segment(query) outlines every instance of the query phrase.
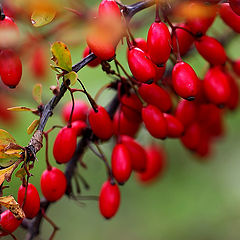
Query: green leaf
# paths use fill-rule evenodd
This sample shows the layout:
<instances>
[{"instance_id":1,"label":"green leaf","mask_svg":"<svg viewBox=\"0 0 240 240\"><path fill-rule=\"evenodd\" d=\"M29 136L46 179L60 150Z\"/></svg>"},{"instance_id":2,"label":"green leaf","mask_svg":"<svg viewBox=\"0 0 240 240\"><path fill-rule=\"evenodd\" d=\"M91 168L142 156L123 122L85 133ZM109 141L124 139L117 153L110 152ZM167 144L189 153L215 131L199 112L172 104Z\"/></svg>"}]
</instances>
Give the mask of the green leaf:
<instances>
[{"instance_id":1,"label":"green leaf","mask_svg":"<svg viewBox=\"0 0 240 240\"><path fill-rule=\"evenodd\" d=\"M50 23L55 17L56 15L56 11L53 9L47 9L43 10L35 10L32 14L31 18L31 22L34 27L40 27Z\"/></svg>"},{"instance_id":2,"label":"green leaf","mask_svg":"<svg viewBox=\"0 0 240 240\"><path fill-rule=\"evenodd\" d=\"M0 129L0 150L2 145L4 149L6 147L7 147L9 143L16 143L16 141L12 136L11 134L10 134L6 131L2 129Z\"/></svg>"},{"instance_id":3,"label":"green leaf","mask_svg":"<svg viewBox=\"0 0 240 240\"><path fill-rule=\"evenodd\" d=\"M70 80L70 84L73 86L76 82L78 78L78 76L76 72L72 71L64 75L64 81L69 80Z\"/></svg>"},{"instance_id":4,"label":"green leaf","mask_svg":"<svg viewBox=\"0 0 240 240\"><path fill-rule=\"evenodd\" d=\"M71 72L72 70L72 65L71 54L67 46L63 43L59 41L55 42L54 42L51 47L51 51L53 56L52 60L55 62L56 66L60 67L62 69L68 71L66 72Z\"/></svg>"},{"instance_id":5,"label":"green leaf","mask_svg":"<svg viewBox=\"0 0 240 240\"><path fill-rule=\"evenodd\" d=\"M34 130L38 125L40 121L41 120L35 119L30 125L27 130L27 132L29 135L32 134L32 133Z\"/></svg>"},{"instance_id":6,"label":"green leaf","mask_svg":"<svg viewBox=\"0 0 240 240\"><path fill-rule=\"evenodd\" d=\"M42 104L42 84L35 84L33 88L32 95L34 99L38 104Z\"/></svg>"}]
</instances>

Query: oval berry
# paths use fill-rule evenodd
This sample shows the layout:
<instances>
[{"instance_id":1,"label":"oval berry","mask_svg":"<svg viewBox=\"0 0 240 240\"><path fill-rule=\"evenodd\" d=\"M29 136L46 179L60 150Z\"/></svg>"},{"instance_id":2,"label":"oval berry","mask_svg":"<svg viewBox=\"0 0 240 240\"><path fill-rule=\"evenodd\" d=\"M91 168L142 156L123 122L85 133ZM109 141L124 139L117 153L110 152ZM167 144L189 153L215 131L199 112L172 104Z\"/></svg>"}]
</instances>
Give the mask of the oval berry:
<instances>
[{"instance_id":1,"label":"oval berry","mask_svg":"<svg viewBox=\"0 0 240 240\"><path fill-rule=\"evenodd\" d=\"M38 192L36 188L33 184L29 183L28 184L27 188L22 185L20 187L18 191L18 203L19 203L21 207L23 203L24 203L23 208L24 214L25 212L26 217L31 219L35 217L38 213L40 209L40 198ZM26 197L25 202L24 201L26 189L27 189Z\"/></svg>"},{"instance_id":2,"label":"oval berry","mask_svg":"<svg viewBox=\"0 0 240 240\"><path fill-rule=\"evenodd\" d=\"M238 83L237 82L232 76L228 74L228 80L230 88L231 94L230 92L230 96L228 100L227 105L229 109L234 110L238 107L240 94L239 89Z\"/></svg>"},{"instance_id":3,"label":"oval berry","mask_svg":"<svg viewBox=\"0 0 240 240\"><path fill-rule=\"evenodd\" d=\"M75 121L80 120L84 121L86 120L89 107L85 101L81 100L75 100L74 104L74 108L72 116L72 121ZM62 109L62 118L66 124L69 120L72 109L72 102L70 101L65 104Z\"/></svg>"},{"instance_id":4,"label":"oval berry","mask_svg":"<svg viewBox=\"0 0 240 240\"><path fill-rule=\"evenodd\" d=\"M156 178L162 175L165 169L166 165L166 159L164 150L160 146L152 145L153 146L146 147L147 159L146 170L143 172L138 174L138 177L141 182L144 182L147 183L157 179Z\"/></svg>"},{"instance_id":5,"label":"oval berry","mask_svg":"<svg viewBox=\"0 0 240 240\"><path fill-rule=\"evenodd\" d=\"M191 99L195 98L198 92L199 82L199 80L195 72L190 65L184 62L179 62L173 67L172 74L172 81L174 89L179 96L186 99Z\"/></svg>"},{"instance_id":6,"label":"oval berry","mask_svg":"<svg viewBox=\"0 0 240 240\"><path fill-rule=\"evenodd\" d=\"M167 136L167 123L161 111L156 107L152 105L148 105L147 107L142 108L142 118L146 128L151 135L156 138L165 139Z\"/></svg>"},{"instance_id":7,"label":"oval berry","mask_svg":"<svg viewBox=\"0 0 240 240\"><path fill-rule=\"evenodd\" d=\"M172 101L170 96L168 92L156 84L154 83L150 84L141 84L141 85L138 90L139 90L139 93L143 99L145 101L149 104L153 105L157 107L162 111L164 112L168 112L172 107Z\"/></svg>"},{"instance_id":8,"label":"oval berry","mask_svg":"<svg viewBox=\"0 0 240 240\"><path fill-rule=\"evenodd\" d=\"M47 169L42 173L40 182L41 186L41 189L42 193L47 200L51 202L53 202L59 200L64 194L66 190L67 184L66 178L62 171L54 167L53 167L49 170Z\"/></svg>"},{"instance_id":9,"label":"oval berry","mask_svg":"<svg viewBox=\"0 0 240 240\"><path fill-rule=\"evenodd\" d=\"M121 18L121 13L119 8L117 4L114 0L102 0L99 6L98 11L98 16L102 18L108 17L109 19L113 20L115 18Z\"/></svg>"},{"instance_id":10,"label":"oval berry","mask_svg":"<svg viewBox=\"0 0 240 240\"><path fill-rule=\"evenodd\" d=\"M55 140L53 148L53 153L54 157L58 164L59 163L65 163L69 161L72 157L76 149L77 138L76 134L75 129L66 127L63 127L59 132Z\"/></svg>"},{"instance_id":11,"label":"oval berry","mask_svg":"<svg viewBox=\"0 0 240 240\"><path fill-rule=\"evenodd\" d=\"M154 79L154 83L157 83L160 79L161 81L161 79L163 76L165 72L166 68L166 64L162 65L164 66L159 66L155 65L156 75Z\"/></svg>"},{"instance_id":12,"label":"oval berry","mask_svg":"<svg viewBox=\"0 0 240 240\"><path fill-rule=\"evenodd\" d=\"M148 52L149 55L151 59L156 65L160 65L165 63L168 59L170 55L171 51L171 36L169 31L168 28L165 23L161 22L154 22L150 27L147 38Z\"/></svg>"},{"instance_id":13,"label":"oval berry","mask_svg":"<svg viewBox=\"0 0 240 240\"><path fill-rule=\"evenodd\" d=\"M194 39L192 35L188 32L184 30L185 29L187 30L190 31L190 29L187 24L183 23L181 24L180 24L177 26L182 28L177 28L176 27L175 34L172 34L172 40L173 50L176 54L178 51L177 42L178 40L179 51L181 56L185 55L188 51L192 45L194 41ZM177 40L176 42L176 38L177 36ZM183 28L184 28L184 29L180 29Z\"/></svg>"},{"instance_id":14,"label":"oval berry","mask_svg":"<svg viewBox=\"0 0 240 240\"><path fill-rule=\"evenodd\" d=\"M102 61L98 58L95 59L87 64L89 65L87 66L94 67L98 66L101 62ZM83 56L84 58L88 56L91 52L89 47L88 46L84 49Z\"/></svg>"},{"instance_id":15,"label":"oval berry","mask_svg":"<svg viewBox=\"0 0 240 240\"><path fill-rule=\"evenodd\" d=\"M230 6L235 13L240 16L240 1L238 0L229 0L229 2Z\"/></svg>"},{"instance_id":16,"label":"oval berry","mask_svg":"<svg viewBox=\"0 0 240 240\"><path fill-rule=\"evenodd\" d=\"M0 218L0 225L2 229L6 231L7 232L2 231L2 233L0 230L0 237L3 236L8 235L8 233L12 233L19 227L22 222L22 218L21 220L17 220L14 216L12 212L9 210L5 210L5 211L1 213Z\"/></svg>"},{"instance_id":17,"label":"oval berry","mask_svg":"<svg viewBox=\"0 0 240 240\"><path fill-rule=\"evenodd\" d=\"M221 68L216 66L217 67L210 68L206 74L204 80L204 90L207 97L211 102L215 104L220 105L227 103L228 99L230 95L230 88L228 80L226 75L222 72Z\"/></svg>"},{"instance_id":18,"label":"oval berry","mask_svg":"<svg viewBox=\"0 0 240 240\"><path fill-rule=\"evenodd\" d=\"M232 66L234 73L236 73L239 77L240 75L240 59L238 59L232 62Z\"/></svg>"},{"instance_id":19,"label":"oval berry","mask_svg":"<svg viewBox=\"0 0 240 240\"><path fill-rule=\"evenodd\" d=\"M135 38L133 43L131 44L135 45L133 46L138 48L140 49L146 53L147 53L148 49L146 40L142 38Z\"/></svg>"},{"instance_id":20,"label":"oval berry","mask_svg":"<svg viewBox=\"0 0 240 240\"><path fill-rule=\"evenodd\" d=\"M240 16L235 13L231 8L229 5L229 3L222 3L220 6L219 12L220 16L227 25L235 31L235 32L240 33Z\"/></svg>"},{"instance_id":21,"label":"oval berry","mask_svg":"<svg viewBox=\"0 0 240 240\"><path fill-rule=\"evenodd\" d=\"M102 186L99 197L99 208L102 215L103 216L108 219L114 216L116 213L119 207L120 203L120 192L117 184L111 184L110 181L106 181Z\"/></svg>"},{"instance_id":22,"label":"oval berry","mask_svg":"<svg viewBox=\"0 0 240 240\"><path fill-rule=\"evenodd\" d=\"M128 150L130 155L132 168L134 170L140 172L144 171L146 167L147 156L146 155L145 149L135 140L131 137L124 135L122 135L120 139L120 142L127 147Z\"/></svg>"},{"instance_id":23,"label":"oval berry","mask_svg":"<svg viewBox=\"0 0 240 240\"><path fill-rule=\"evenodd\" d=\"M22 73L22 65L21 61L17 55L13 50L9 50L5 49L7 50L0 50L0 74L2 82L6 85L11 88L15 88L19 83L21 79Z\"/></svg>"},{"instance_id":24,"label":"oval berry","mask_svg":"<svg viewBox=\"0 0 240 240\"><path fill-rule=\"evenodd\" d=\"M122 111L117 111L114 116L113 122L114 134L118 136L119 135L127 135L133 137L135 136L138 131L140 127L140 123L142 122L138 122L132 121L126 118Z\"/></svg>"},{"instance_id":25,"label":"oval berry","mask_svg":"<svg viewBox=\"0 0 240 240\"><path fill-rule=\"evenodd\" d=\"M173 138L177 138L181 136L182 136L184 129L184 127L182 123L174 116L170 114L165 113L163 114L165 119L166 119L167 125L167 136Z\"/></svg>"},{"instance_id":26,"label":"oval berry","mask_svg":"<svg viewBox=\"0 0 240 240\"><path fill-rule=\"evenodd\" d=\"M125 183L129 178L131 174L132 170L131 163L131 159L130 155L126 146L122 144L116 144L114 148L113 149L111 160L112 165L112 169L113 175L117 182L121 184Z\"/></svg>"},{"instance_id":27,"label":"oval berry","mask_svg":"<svg viewBox=\"0 0 240 240\"><path fill-rule=\"evenodd\" d=\"M73 122L72 123L72 129L74 129L76 133L77 136L81 136L83 131L87 126L87 125L84 121L78 120Z\"/></svg>"},{"instance_id":28,"label":"oval berry","mask_svg":"<svg viewBox=\"0 0 240 240\"><path fill-rule=\"evenodd\" d=\"M102 106L98 106L97 112L95 112L92 108L90 111L88 117L89 123L94 134L98 137L103 140L107 140L112 137L113 133L113 123L107 111Z\"/></svg>"},{"instance_id":29,"label":"oval berry","mask_svg":"<svg viewBox=\"0 0 240 240\"><path fill-rule=\"evenodd\" d=\"M140 49L135 47L135 48L130 49L128 52L128 64L131 71L133 75L138 81L143 82L153 81L156 75L156 71L154 65L148 57L147 54Z\"/></svg>"},{"instance_id":30,"label":"oval berry","mask_svg":"<svg viewBox=\"0 0 240 240\"><path fill-rule=\"evenodd\" d=\"M200 55L211 64L214 65L222 65L226 63L227 57L224 48L215 38L207 36L202 36L201 38L196 41L195 40L195 45Z\"/></svg>"}]
</instances>

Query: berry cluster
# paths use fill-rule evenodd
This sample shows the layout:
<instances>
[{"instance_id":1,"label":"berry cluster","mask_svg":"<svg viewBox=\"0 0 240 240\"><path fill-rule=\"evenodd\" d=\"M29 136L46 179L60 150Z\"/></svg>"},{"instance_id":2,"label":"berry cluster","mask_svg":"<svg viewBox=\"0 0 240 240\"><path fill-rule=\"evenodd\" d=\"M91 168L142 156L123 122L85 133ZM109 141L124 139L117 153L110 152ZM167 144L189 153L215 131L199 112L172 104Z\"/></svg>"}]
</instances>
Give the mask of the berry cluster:
<instances>
[{"instance_id":1,"label":"berry cluster","mask_svg":"<svg viewBox=\"0 0 240 240\"><path fill-rule=\"evenodd\" d=\"M65 104L62 109L62 120L66 125L60 129L55 139L53 149L53 155L57 164L69 164L76 153L79 139L88 138L85 145L89 147L96 155L104 161L107 171L107 177L101 188L98 200L101 215L108 219L114 216L119 208L121 195L119 187L127 182L134 171L138 180L143 183L150 183L163 174L166 168L166 154L164 148L156 142L170 138L179 139L184 147L200 157L207 157L211 152L212 145L224 132L224 117L230 110L234 110L238 107L239 99L239 90L236 78L240 76L240 59L232 60L226 52L223 42L209 35L208 31L211 27L216 17L221 18L227 26L235 32L240 33L240 2L235 0L224 3L217 1L187 1L183 4L179 3L175 6L177 13L165 4L156 0L156 16L148 31L147 39L134 37L130 29L128 14L130 10L126 11L126 6L111 0L102 0L98 8L97 16L90 22L86 38L87 46L83 53L84 59L93 56L92 61L88 61L88 66L93 67L101 66L104 72L114 77L114 81L106 86L117 91L117 104L112 112L105 106L97 105L97 98L92 98L78 78L83 89L72 89L67 82L63 82L62 86L71 93L72 101ZM48 202L54 202L60 199L67 190L69 181L61 170L50 165L46 154L47 169L42 173L40 185L43 195ZM10 87L15 87L20 80L22 68L20 60L12 49L0 49L0 73L2 81ZM18 191L18 202L25 213L26 217L31 219L41 213L39 195L35 187L24 180ZM206 70L202 80L196 73L191 65L183 58L194 51L206 60ZM9 210L2 212L0 225L3 230L2 236L11 233L21 224L21 220L16 220ZM126 60L131 74L125 69L117 59L116 52L119 42L126 42ZM36 77L44 74L42 55L41 49L35 53L32 64ZM111 165L100 148L101 144L112 139L114 144L111 154ZM144 146L136 139L137 133L142 130L154 139L153 143ZM5 16L0 22L0 29L8 28L18 31L14 22L9 17ZM90 105L82 100L76 100L72 94L77 91L83 92L88 98ZM59 125L54 127L43 134L48 145L48 134ZM64 93L56 87L55 99ZM39 107L38 112L41 119L44 114L44 109ZM116 70L112 70L111 61L116 65ZM192 14L185 14L190 9L195 9ZM67 74L65 69L59 76ZM172 19L177 19L176 24ZM183 17L180 12L184 12Z\"/></svg>"}]
</instances>

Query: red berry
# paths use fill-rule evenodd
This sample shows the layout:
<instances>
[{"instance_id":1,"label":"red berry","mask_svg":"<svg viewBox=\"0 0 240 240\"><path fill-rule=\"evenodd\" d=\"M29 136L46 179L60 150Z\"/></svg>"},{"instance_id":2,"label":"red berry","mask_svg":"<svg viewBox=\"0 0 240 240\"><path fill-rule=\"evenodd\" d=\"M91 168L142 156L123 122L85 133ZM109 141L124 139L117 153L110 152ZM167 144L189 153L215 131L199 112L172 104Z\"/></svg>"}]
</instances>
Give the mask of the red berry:
<instances>
[{"instance_id":1,"label":"red berry","mask_svg":"<svg viewBox=\"0 0 240 240\"><path fill-rule=\"evenodd\" d=\"M229 5L229 3L222 3L220 8L219 13L224 22L231 28L236 32L240 33L240 16L238 15L233 11Z\"/></svg>"},{"instance_id":2,"label":"red berry","mask_svg":"<svg viewBox=\"0 0 240 240\"><path fill-rule=\"evenodd\" d=\"M59 163L65 163L69 161L72 157L74 153L76 148L77 138L75 129L66 127L63 127L59 132L55 140L53 148L53 153L55 160Z\"/></svg>"},{"instance_id":3,"label":"red berry","mask_svg":"<svg viewBox=\"0 0 240 240\"><path fill-rule=\"evenodd\" d=\"M177 46L176 37L177 35L177 39L179 47L180 55L182 56L186 54L192 45L194 41L194 39L192 35L188 32L182 29L178 28L175 30L175 34L172 34L172 40L173 50L176 54L178 50ZM178 26L188 30L189 32L190 30L190 29L187 24L183 23L181 24L178 25Z\"/></svg>"},{"instance_id":4,"label":"red berry","mask_svg":"<svg viewBox=\"0 0 240 240\"><path fill-rule=\"evenodd\" d=\"M177 106L175 114L176 116L182 123L185 127L190 125L195 120L197 113L197 107L194 101L188 101L184 99L181 99Z\"/></svg>"},{"instance_id":5,"label":"red berry","mask_svg":"<svg viewBox=\"0 0 240 240\"><path fill-rule=\"evenodd\" d=\"M116 144L114 148L113 149L111 160L112 166L112 170L114 178L116 179L118 183L122 184L127 181L131 174L132 170L131 162L131 158L128 150L126 146L122 144Z\"/></svg>"},{"instance_id":6,"label":"red berry","mask_svg":"<svg viewBox=\"0 0 240 240\"><path fill-rule=\"evenodd\" d=\"M98 58L95 59L89 63L88 62L88 66L93 67L94 67L98 66L101 62L102 61ZM84 58L90 54L91 52L89 47L88 46L84 49L83 56Z\"/></svg>"},{"instance_id":7,"label":"red berry","mask_svg":"<svg viewBox=\"0 0 240 240\"><path fill-rule=\"evenodd\" d=\"M35 217L38 213L40 209L40 198L38 192L36 188L33 184L29 183L27 187L27 190L26 199L24 203L26 189L22 184L20 187L18 191L18 202L22 207L23 202L24 202L23 208L24 214L25 212L26 217L31 219Z\"/></svg>"},{"instance_id":8,"label":"red berry","mask_svg":"<svg viewBox=\"0 0 240 240\"><path fill-rule=\"evenodd\" d=\"M148 131L153 137L163 139L167 137L167 123L161 111L156 107L152 105L148 105L147 107L142 108L142 118L146 128Z\"/></svg>"},{"instance_id":9,"label":"red berry","mask_svg":"<svg viewBox=\"0 0 240 240\"><path fill-rule=\"evenodd\" d=\"M182 136L184 129L184 127L182 123L177 118L170 114L165 113L163 114L165 119L166 119L167 125L167 136L173 138L177 138L181 136Z\"/></svg>"},{"instance_id":10,"label":"red berry","mask_svg":"<svg viewBox=\"0 0 240 240\"><path fill-rule=\"evenodd\" d=\"M240 59L238 59L232 63L232 67L235 74L236 73L239 77L240 75Z\"/></svg>"},{"instance_id":11,"label":"red berry","mask_svg":"<svg viewBox=\"0 0 240 240\"><path fill-rule=\"evenodd\" d=\"M89 123L91 127L94 134L98 137L103 140L107 140L112 137L113 133L113 123L107 111L102 106L98 106L97 112L95 112L92 108L90 111L88 117Z\"/></svg>"},{"instance_id":12,"label":"red berry","mask_svg":"<svg viewBox=\"0 0 240 240\"><path fill-rule=\"evenodd\" d=\"M128 150L130 155L132 168L133 170L141 172L145 170L146 166L146 158L147 158L145 150L138 142L131 137L124 135L122 135L120 139L120 142L127 147Z\"/></svg>"},{"instance_id":13,"label":"red berry","mask_svg":"<svg viewBox=\"0 0 240 240\"><path fill-rule=\"evenodd\" d=\"M15 88L17 86L21 79L22 73L22 65L21 61L14 51L13 50L9 50L5 49L7 50L0 50L0 74L2 82L6 85L11 88Z\"/></svg>"},{"instance_id":14,"label":"red berry","mask_svg":"<svg viewBox=\"0 0 240 240\"><path fill-rule=\"evenodd\" d=\"M83 131L87 126L87 125L84 121L78 120L73 122L72 123L72 127L75 131L77 136L81 136Z\"/></svg>"},{"instance_id":15,"label":"red berry","mask_svg":"<svg viewBox=\"0 0 240 240\"><path fill-rule=\"evenodd\" d=\"M231 7L234 12L238 15L240 15L240 1L238 0L229 0L230 7Z\"/></svg>"},{"instance_id":16,"label":"red berry","mask_svg":"<svg viewBox=\"0 0 240 240\"><path fill-rule=\"evenodd\" d=\"M156 84L154 83L150 84L141 84L141 86L139 88L139 93L143 99L145 101L149 104L153 105L157 107L162 111L164 112L168 112L172 107L172 101L170 96L168 92Z\"/></svg>"},{"instance_id":17,"label":"red berry","mask_svg":"<svg viewBox=\"0 0 240 240\"><path fill-rule=\"evenodd\" d=\"M122 111L119 111L115 113L113 121L114 134L118 136L119 135L127 135L133 137L135 136L138 131L140 126L140 122L138 122L132 121L126 118Z\"/></svg>"},{"instance_id":18,"label":"red berry","mask_svg":"<svg viewBox=\"0 0 240 240\"><path fill-rule=\"evenodd\" d=\"M143 82L153 81L156 75L156 72L154 64L151 61L148 57L147 54L140 49L135 47L135 48L130 49L128 52L128 64L131 71L133 75L138 81Z\"/></svg>"},{"instance_id":19,"label":"red berry","mask_svg":"<svg viewBox=\"0 0 240 240\"><path fill-rule=\"evenodd\" d=\"M164 149L159 146L153 145L151 146L150 146L145 149L147 154L147 160L146 169L143 173L139 173L138 176L140 181L145 182L150 182L154 180L156 180L156 178L163 174L164 171L166 166L166 159Z\"/></svg>"},{"instance_id":20,"label":"red berry","mask_svg":"<svg viewBox=\"0 0 240 240\"><path fill-rule=\"evenodd\" d=\"M14 232L18 227L19 227L22 222L22 218L21 220L17 220L14 216L12 212L9 210L5 210L7 211L2 212L0 216L0 225L2 229L6 231L6 232L3 231L2 233L0 230L0 237L3 236L8 235L6 234Z\"/></svg>"},{"instance_id":21,"label":"red berry","mask_svg":"<svg viewBox=\"0 0 240 240\"><path fill-rule=\"evenodd\" d=\"M178 62L174 67L172 71L172 81L174 89L178 95L182 97L183 98L191 100L195 98L198 92L199 84L199 80L195 72L190 65L184 62Z\"/></svg>"},{"instance_id":22,"label":"red berry","mask_svg":"<svg viewBox=\"0 0 240 240\"><path fill-rule=\"evenodd\" d=\"M232 76L228 74L228 78L231 94L230 92L230 96L228 100L227 105L229 109L234 110L238 107L240 94L239 91L239 87L237 82Z\"/></svg>"},{"instance_id":23,"label":"red berry","mask_svg":"<svg viewBox=\"0 0 240 240\"><path fill-rule=\"evenodd\" d=\"M216 7L212 5L206 5L203 3L199 3L192 3L189 5L191 10L195 11L194 10L199 13L199 16L192 16L190 13L190 17L191 18L187 19L186 23L188 26L191 32L192 32L196 35L204 35L212 24L216 16Z\"/></svg>"},{"instance_id":24,"label":"red berry","mask_svg":"<svg viewBox=\"0 0 240 240\"><path fill-rule=\"evenodd\" d=\"M121 13L119 8L117 4L114 0L102 0L100 4L98 9L98 13L99 17L103 18L107 17L112 20L114 19L112 18L121 18Z\"/></svg>"},{"instance_id":25,"label":"red berry","mask_svg":"<svg viewBox=\"0 0 240 240\"><path fill-rule=\"evenodd\" d=\"M103 216L108 219L114 216L116 213L119 207L120 203L120 192L117 184L111 184L110 181L106 181L102 186L100 193L99 200L99 208L102 215Z\"/></svg>"},{"instance_id":26,"label":"red berry","mask_svg":"<svg viewBox=\"0 0 240 240\"><path fill-rule=\"evenodd\" d=\"M164 66L159 66L159 67L156 65L155 64L156 75L154 79L154 81L155 83L159 81L163 76L165 72L166 68L166 64L162 65Z\"/></svg>"},{"instance_id":27,"label":"red berry","mask_svg":"<svg viewBox=\"0 0 240 240\"><path fill-rule=\"evenodd\" d=\"M221 69L222 68L215 66L217 67L210 68L206 74L204 80L204 90L207 97L211 102L215 104L220 105L227 103L228 100L230 95L230 88L229 83L227 77Z\"/></svg>"},{"instance_id":28,"label":"red berry","mask_svg":"<svg viewBox=\"0 0 240 240\"><path fill-rule=\"evenodd\" d=\"M207 36L202 36L201 38L196 41L195 40L195 45L200 55L211 64L214 65L223 65L226 61L227 57L224 48L215 38Z\"/></svg>"},{"instance_id":29,"label":"red berry","mask_svg":"<svg viewBox=\"0 0 240 240\"><path fill-rule=\"evenodd\" d=\"M165 23L161 22L154 22L150 27L149 31L148 32L147 42L148 46L148 55L149 53L151 59L156 65L160 65L165 63L168 59L170 55L171 49L171 36L169 31L168 28Z\"/></svg>"},{"instance_id":30,"label":"red berry","mask_svg":"<svg viewBox=\"0 0 240 240\"><path fill-rule=\"evenodd\" d=\"M121 97L121 102L122 104L121 109L125 117L131 121L137 121L137 122L141 121L141 112L142 104L140 100L139 99L136 94L133 94L127 95L126 94Z\"/></svg>"},{"instance_id":31,"label":"red berry","mask_svg":"<svg viewBox=\"0 0 240 240\"><path fill-rule=\"evenodd\" d=\"M185 147L191 150L196 150L198 146L200 141L200 137L201 131L199 124L196 122L194 122L185 129L185 131L184 136L181 137L181 141Z\"/></svg>"},{"instance_id":32,"label":"red berry","mask_svg":"<svg viewBox=\"0 0 240 240\"><path fill-rule=\"evenodd\" d=\"M135 42L133 43L134 47L136 47L140 49L146 53L147 53L148 49L146 40L142 38L135 38L134 40Z\"/></svg>"},{"instance_id":33,"label":"red berry","mask_svg":"<svg viewBox=\"0 0 240 240\"><path fill-rule=\"evenodd\" d=\"M41 182L41 189L42 193L47 200L51 202L53 202L59 200L64 194L66 190L67 184L66 178L62 171L57 168L53 167L50 170L46 169L42 174L40 184Z\"/></svg>"},{"instance_id":34,"label":"red berry","mask_svg":"<svg viewBox=\"0 0 240 240\"><path fill-rule=\"evenodd\" d=\"M83 100L75 100L74 105L74 109L72 117L72 121L75 121L80 120L84 121L86 120L89 107ZM69 120L72 108L72 102L70 101L65 104L62 109L62 118L66 124Z\"/></svg>"}]
</instances>

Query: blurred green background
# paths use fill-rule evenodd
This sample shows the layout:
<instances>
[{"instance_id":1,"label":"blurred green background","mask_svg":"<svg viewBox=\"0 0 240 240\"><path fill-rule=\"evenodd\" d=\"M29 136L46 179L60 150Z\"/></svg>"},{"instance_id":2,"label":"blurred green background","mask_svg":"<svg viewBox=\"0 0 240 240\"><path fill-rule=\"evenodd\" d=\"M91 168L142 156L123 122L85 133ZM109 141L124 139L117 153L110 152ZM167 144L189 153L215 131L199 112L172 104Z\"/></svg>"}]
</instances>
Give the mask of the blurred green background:
<instances>
[{"instance_id":1,"label":"blurred green background","mask_svg":"<svg viewBox=\"0 0 240 240\"><path fill-rule=\"evenodd\" d=\"M143 185L136 181L134 174L128 182L120 188L122 197L120 208L116 216L110 220L105 220L99 213L97 201L85 201L77 202L65 197L51 206L47 213L60 229L57 233L55 239L61 240L68 239L75 240L82 239L93 240L97 239L136 240L240 240L240 163L239 159L240 153L240 140L239 133L240 111L228 113L225 119L225 136L217 141L209 158L203 161L184 149L178 140L156 141L165 146L167 154L167 160L168 166L163 176L156 182L150 185ZM83 175L91 186L89 191L82 189L82 195L98 195L101 186L106 177L105 169L102 162L88 150L82 160L87 164L88 169L79 168L79 172ZM112 80L102 72L100 67L94 69L87 67L79 71L79 77L84 83L88 91L94 95L103 84ZM20 145L26 146L30 138L25 131L35 117L29 113L18 113L18 122L14 125L5 125L0 122L0 127L10 132L17 140ZM17 98L16 104L31 107L37 106L31 99L31 90L35 82L30 80L28 69L24 68L22 83L26 92ZM46 167L43 148L37 155L38 159L32 172L33 176L30 181L40 190L39 182L41 174ZM60 117L60 111L63 103L71 99L67 92L65 97L55 110L55 114L48 122L46 129L54 125L63 123ZM239 42L240 38L237 37L227 45L227 51L230 57L236 58L240 55ZM43 99L45 104L50 98L49 86L56 84L54 73L50 73L47 81L42 82L44 89ZM201 57L195 57L187 60L201 77L206 63ZM80 60L85 44L81 43L79 47L70 47L74 64ZM35 239L48 239L52 231L52 227L44 220L40 236ZM16 195L20 181L13 177L10 188L3 193ZM144 145L153 140L146 131L141 131L138 136L138 140ZM218 18L210 33L224 32L225 27ZM154 19L150 19L145 27L133 33L137 36L146 37L148 27ZM50 134L50 162L56 166L52 153L52 145L58 130ZM119 46L118 55L121 62L126 66L125 46ZM114 140L104 146L104 150L109 160ZM112 93L104 92L99 101L103 105L109 101L109 97ZM14 233L18 239L24 239L26 232L20 228ZM80 93L76 93L76 98L87 99ZM2 239L10 239L9 236Z\"/></svg>"}]
</instances>

